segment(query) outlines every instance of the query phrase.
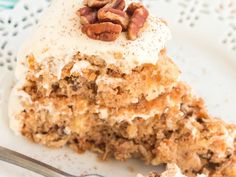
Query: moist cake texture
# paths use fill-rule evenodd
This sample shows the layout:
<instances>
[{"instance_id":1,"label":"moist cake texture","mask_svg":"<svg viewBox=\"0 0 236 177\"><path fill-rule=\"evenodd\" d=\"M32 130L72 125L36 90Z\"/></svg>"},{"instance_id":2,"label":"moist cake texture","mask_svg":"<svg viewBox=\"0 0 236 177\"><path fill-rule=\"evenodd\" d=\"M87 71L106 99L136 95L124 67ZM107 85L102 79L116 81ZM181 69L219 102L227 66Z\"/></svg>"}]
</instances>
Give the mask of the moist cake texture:
<instances>
[{"instance_id":1,"label":"moist cake texture","mask_svg":"<svg viewBox=\"0 0 236 177\"><path fill-rule=\"evenodd\" d=\"M235 144L236 126L227 124L209 115L202 99L193 94L190 87L179 80L180 71L173 61L166 54L165 46L171 35L168 26L161 20L150 15L140 36L134 41L127 40L123 31L116 41L108 42L93 40L81 32L80 18L75 14L83 5L82 0L55 0L47 11L36 29L35 33L19 52L16 72L17 83L11 94L9 108L11 127L15 132L24 136L36 143L42 144L49 147L58 148L66 145L80 153L89 150L97 153L104 160L111 157L122 161L132 158L142 159L146 164L157 165L164 163L176 163L187 177L195 177L199 174L204 174L213 177L236 177L236 157Z\"/></svg>"}]
</instances>

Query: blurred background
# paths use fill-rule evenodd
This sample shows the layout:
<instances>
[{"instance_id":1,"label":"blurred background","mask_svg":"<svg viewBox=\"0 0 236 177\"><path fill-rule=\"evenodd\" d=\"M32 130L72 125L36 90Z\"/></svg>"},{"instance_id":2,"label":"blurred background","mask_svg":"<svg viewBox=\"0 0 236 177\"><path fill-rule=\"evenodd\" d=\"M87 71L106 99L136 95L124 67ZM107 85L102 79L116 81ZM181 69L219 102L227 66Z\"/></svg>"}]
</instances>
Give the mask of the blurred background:
<instances>
[{"instance_id":1,"label":"blurred background","mask_svg":"<svg viewBox=\"0 0 236 177\"><path fill-rule=\"evenodd\" d=\"M12 9L18 1L19 0L0 0L0 10L7 9Z\"/></svg>"}]
</instances>

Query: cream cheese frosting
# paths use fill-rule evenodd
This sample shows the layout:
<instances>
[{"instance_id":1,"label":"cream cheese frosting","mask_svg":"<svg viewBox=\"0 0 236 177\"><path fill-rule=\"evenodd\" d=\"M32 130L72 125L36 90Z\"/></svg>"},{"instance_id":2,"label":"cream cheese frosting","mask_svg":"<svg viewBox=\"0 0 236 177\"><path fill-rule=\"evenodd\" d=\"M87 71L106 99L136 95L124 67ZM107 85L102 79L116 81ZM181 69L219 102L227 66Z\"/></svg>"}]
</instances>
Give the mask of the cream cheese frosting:
<instances>
[{"instance_id":1,"label":"cream cheese frosting","mask_svg":"<svg viewBox=\"0 0 236 177\"><path fill-rule=\"evenodd\" d=\"M167 25L161 20L155 17L151 16L148 19L144 30L140 35L137 40L131 41L126 38L126 33L122 33L116 41L108 42L100 41L91 39L81 32L81 26L79 17L76 15L76 11L82 7L83 7L83 0L54 0L53 2L42 18L34 33L21 49L18 54L18 59L19 63L16 70L18 78L22 78L27 69L21 65L25 64L26 56L32 54L35 58L37 62L41 63L48 58L53 58L54 60L55 69L52 69L59 78L63 66L69 62L77 52L88 55L94 55L103 59L108 65L113 64L121 68L123 72L128 73L132 68L145 63L150 63L155 64L157 61L159 52L164 48L166 43L171 37L170 31ZM127 1L127 5L131 2ZM119 58L116 58L118 53Z\"/></svg>"}]
</instances>

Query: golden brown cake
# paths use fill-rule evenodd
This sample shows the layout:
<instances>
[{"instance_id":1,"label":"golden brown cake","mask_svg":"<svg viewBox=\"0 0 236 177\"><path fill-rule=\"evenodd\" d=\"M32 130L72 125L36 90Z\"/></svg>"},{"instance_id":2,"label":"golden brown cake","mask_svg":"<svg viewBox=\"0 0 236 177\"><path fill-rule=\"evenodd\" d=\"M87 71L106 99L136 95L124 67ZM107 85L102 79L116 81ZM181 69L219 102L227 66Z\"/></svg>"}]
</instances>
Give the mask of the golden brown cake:
<instances>
[{"instance_id":1,"label":"golden brown cake","mask_svg":"<svg viewBox=\"0 0 236 177\"><path fill-rule=\"evenodd\" d=\"M26 43L19 52L16 73L17 83L11 94L9 109L9 113L11 120L11 127L16 133L21 134L36 143L40 143L49 147L62 147L66 145L78 152L83 152L89 150L97 153L104 160L110 157L123 161L132 158L140 158L148 164L157 165L164 163L176 163L187 177L194 177L202 173L211 177L236 177L236 167L235 144L236 126L227 124L220 120L210 116L206 110L202 99L193 95L189 86L179 80L180 71L171 59L167 56L165 48L166 43L171 37L170 30L164 21L149 14L142 4L131 4L128 9L124 10L124 0L100 1L94 6L94 0L90 0L85 3L80 0L55 0L47 11L36 29L34 34ZM104 11L109 14L122 15L118 21L106 16L96 17L99 13ZM115 5L110 9L106 9L108 5ZM126 7L131 3L127 0Z\"/></svg>"}]
</instances>

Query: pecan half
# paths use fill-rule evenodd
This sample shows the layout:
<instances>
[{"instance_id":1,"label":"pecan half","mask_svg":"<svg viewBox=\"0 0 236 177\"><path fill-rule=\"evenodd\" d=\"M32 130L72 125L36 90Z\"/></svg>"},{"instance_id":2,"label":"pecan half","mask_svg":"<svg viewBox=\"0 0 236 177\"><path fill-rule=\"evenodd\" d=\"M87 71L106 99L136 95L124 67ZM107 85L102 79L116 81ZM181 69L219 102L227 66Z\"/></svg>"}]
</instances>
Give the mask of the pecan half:
<instances>
[{"instance_id":1,"label":"pecan half","mask_svg":"<svg viewBox=\"0 0 236 177\"><path fill-rule=\"evenodd\" d=\"M139 8L144 7L143 4L136 2L132 2L134 3L131 3L128 7L126 11L128 15L131 15L129 16L133 15L134 11Z\"/></svg>"},{"instance_id":2,"label":"pecan half","mask_svg":"<svg viewBox=\"0 0 236 177\"><path fill-rule=\"evenodd\" d=\"M93 9L89 7L84 7L82 8L77 11L77 15L81 16L80 17L80 21L82 25L87 24L91 24L96 22L97 20L97 10Z\"/></svg>"},{"instance_id":3,"label":"pecan half","mask_svg":"<svg viewBox=\"0 0 236 177\"><path fill-rule=\"evenodd\" d=\"M88 24L83 26L82 28L82 32L84 33L90 38L97 40L108 41L112 41L116 40L119 36L122 30L122 29L121 25L110 23L112 22L102 22L104 23L92 24Z\"/></svg>"},{"instance_id":4,"label":"pecan half","mask_svg":"<svg viewBox=\"0 0 236 177\"><path fill-rule=\"evenodd\" d=\"M128 27L128 39L133 40L135 40L138 36L144 26L145 23L149 15L149 14L148 10L144 7L140 7L135 10L134 11L131 17Z\"/></svg>"},{"instance_id":5,"label":"pecan half","mask_svg":"<svg viewBox=\"0 0 236 177\"><path fill-rule=\"evenodd\" d=\"M110 8L103 8L98 11L98 17L99 21L106 22L111 22L116 24L120 24L121 25L123 29L127 29L129 21L129 18L127 14L126 13L126 12L116 9Z\"/></svg>"},{"instance_id":6,"label":"pecan half","mask_svg":"<svg viewBox=\"0 0 236 177\"><path fill-rule=\"evenodd\" d=\"M104 8L112 8L120 10L124 10L125 6L126 5L125 0L112 0L111 2L104 6Z\"/></svg>"},{"instance_id":7,"label":"pecan half","mask_svg":"<svg viewBox=\"0 0 236 177\"><path fill-rule=\"evenodd\" d=\"M111 2L111 0L87 0L85 1L85 5L87 5L89 7L95 8L99 8L103 7L107 4Z\"/></svg>"}]
</instances>

